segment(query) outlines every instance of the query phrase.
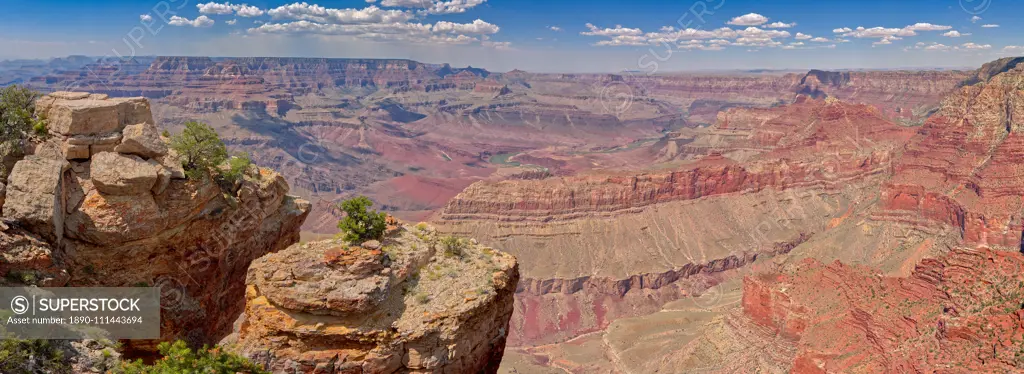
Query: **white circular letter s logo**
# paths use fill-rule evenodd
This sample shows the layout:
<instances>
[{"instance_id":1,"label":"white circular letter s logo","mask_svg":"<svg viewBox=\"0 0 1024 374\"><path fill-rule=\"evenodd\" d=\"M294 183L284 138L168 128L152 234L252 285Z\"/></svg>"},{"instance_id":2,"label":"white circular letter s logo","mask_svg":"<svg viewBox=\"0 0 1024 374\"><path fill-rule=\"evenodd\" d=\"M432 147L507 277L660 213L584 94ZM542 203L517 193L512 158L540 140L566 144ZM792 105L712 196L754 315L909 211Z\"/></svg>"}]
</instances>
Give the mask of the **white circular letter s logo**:
<instances>
[{"instance_id":1,"label":"white circular letter s logo","mask_svg":"<svg viewBox=\"0 0 1024 374\"><path fill-rule=\"evenodd\" d=\"M14 313L19 314L24 314L28 310L29 304L28 299L24 296L17 296L12 299L11 304L11 308Z\"/></svg>"}]
</instances>

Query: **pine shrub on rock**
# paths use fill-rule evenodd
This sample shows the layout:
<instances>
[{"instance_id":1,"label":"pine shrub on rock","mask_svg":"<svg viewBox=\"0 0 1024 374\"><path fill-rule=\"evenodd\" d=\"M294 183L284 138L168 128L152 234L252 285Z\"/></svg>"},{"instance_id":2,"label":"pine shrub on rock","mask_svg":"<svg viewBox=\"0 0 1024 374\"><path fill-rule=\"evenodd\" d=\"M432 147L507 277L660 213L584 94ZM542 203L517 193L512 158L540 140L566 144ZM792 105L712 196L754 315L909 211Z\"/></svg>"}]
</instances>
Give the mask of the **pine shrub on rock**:
<instances>
[{"instance_id":1,"label":"pine shrub on rock","mask_svg":"<svg viewBox=\"0 0 1024 374\"><path fill-rule=\"evenodd\" d=\"M338 207L346 213L346 217L338 223L338 227L344 235L343 239L351 243L360 243L370 240L377 240L381 239L386 228L386 214L373 210L367 209L374 204L371 200L364 196L360 196L355 198L344 201Z\"/></svg>"}]
</instances>

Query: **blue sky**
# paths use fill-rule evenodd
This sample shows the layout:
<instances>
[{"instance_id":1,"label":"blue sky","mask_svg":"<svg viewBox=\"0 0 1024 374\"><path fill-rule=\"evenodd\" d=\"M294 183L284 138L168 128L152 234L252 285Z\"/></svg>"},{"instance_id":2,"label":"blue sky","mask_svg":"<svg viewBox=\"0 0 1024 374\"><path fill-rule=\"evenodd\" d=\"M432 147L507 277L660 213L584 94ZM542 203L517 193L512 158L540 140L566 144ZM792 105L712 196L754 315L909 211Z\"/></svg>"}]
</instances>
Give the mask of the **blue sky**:
<instances>
[{"instance_id":1,"label":"blue sky","mask_svg":"<svg viewBox=\"0 0 1024 374\"><path fill-rule=\"evenodd\" d=\"M409 58L421 61L479 66L498 71L514 69L549 72L611 72L629 70L652 72L730 69L755 69L965 67L1008 55L1024 55L1024 25L1015 21L1024 11L1024 2L1007 0L854 0L812 1L682 0L671 1L547 0L366 0L296 2L263 0L230 3L187 0L138 1L0 0L0 12L6 16L0 26L0 58L40 58L81 54L98 56L163 55L353 57Z\"/></svg>"}]
</instances>

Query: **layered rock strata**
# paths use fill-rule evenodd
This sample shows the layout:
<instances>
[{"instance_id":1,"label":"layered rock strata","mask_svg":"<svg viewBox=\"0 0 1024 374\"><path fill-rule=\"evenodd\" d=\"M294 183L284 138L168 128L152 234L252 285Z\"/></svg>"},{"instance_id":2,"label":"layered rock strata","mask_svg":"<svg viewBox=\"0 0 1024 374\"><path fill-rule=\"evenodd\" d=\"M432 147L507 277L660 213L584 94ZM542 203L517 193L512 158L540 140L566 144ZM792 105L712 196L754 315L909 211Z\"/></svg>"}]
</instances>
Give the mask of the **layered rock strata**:
<instances>
[{"instance_id":1,"label":"layered rock strata","mask_svg":"<svg viewBox=\"0 0 1024 374\"><path fill-rule=\"evenodd\" d=\"M255 260L248 273L245 310L236 327L238 332L224 341L227 346L274 372L305 373L405 373L412 372L457 373L495 372L503 354L519 275L515 257L478 245L474 241L440 236L427 225L393 226L382 241L372 241L353 247L338 239L297 245Z\"/></svg>"},{"instance_id":2,"label":"layered rock strata","mask_svg":"<svg viewBox=\"0 0 1024 374\"><path fill-rule=\"evenodd\" d=\"M1024 173L1019 166L1024 146L1024 87L1019 83L1024 75L1024 67L1017 64L1022 58L1008 58L988 64L981 69L975 84L962 87L944 100L940 110L928 120L908 146L904 157L894 166L895 175L883 191L882 200L886 209L875 218L906 222L924 226L942 225L960 228L965 242L1020 250L1024 228L1020 196L1024 193Z\"/></svg>"}]
</instances>

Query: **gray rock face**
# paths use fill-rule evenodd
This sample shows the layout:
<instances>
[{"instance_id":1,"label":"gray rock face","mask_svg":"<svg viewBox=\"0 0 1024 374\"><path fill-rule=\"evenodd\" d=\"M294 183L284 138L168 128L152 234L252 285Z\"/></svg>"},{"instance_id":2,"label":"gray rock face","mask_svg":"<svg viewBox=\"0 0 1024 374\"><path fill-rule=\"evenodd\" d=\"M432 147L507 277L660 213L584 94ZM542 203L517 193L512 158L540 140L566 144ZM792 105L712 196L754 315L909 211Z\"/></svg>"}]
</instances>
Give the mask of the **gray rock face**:
<instances>
[{"instance_id":1,"label":"gray rock face","mask_svg":"<svg viewBox=\"0 0 1024 374\"><path fill-rule=\"evenodd\" d=\"M154 125L147 123L126 126L123 131L123 137L120 145L115 148L117 152L125 154L134 154L146 158L157 158L166 155L168 150L167 146L161 138L157 129Z\"/></svg>"},{"instance_id":2,"label":"gray rock face","mask_svg":"<svg viewBox=\"0 0 1024 374\"><path fill-rule=\"evenodd\" d=\"M158 168L136 156L131 156L110 152L102 152L93 157L91 167L91 180L96 188L100 193L112 195L131 195L148 194L158 180Z\"/></svg>"},{"instance_id":3,"label":"gray rock face","mask_svg":"<svg viewBox=\"0 0 1024 374\"><path fill-rule=\"evenodd\" d=\"M32 155L16 163L8 180L8 184L3 206L4 217L15 220L32 232L41 236L50 241L59 243L63 237L64 195L62 188L65 171L70 167L69 163L63 160Z\"/></svg>"}]
</instances>

